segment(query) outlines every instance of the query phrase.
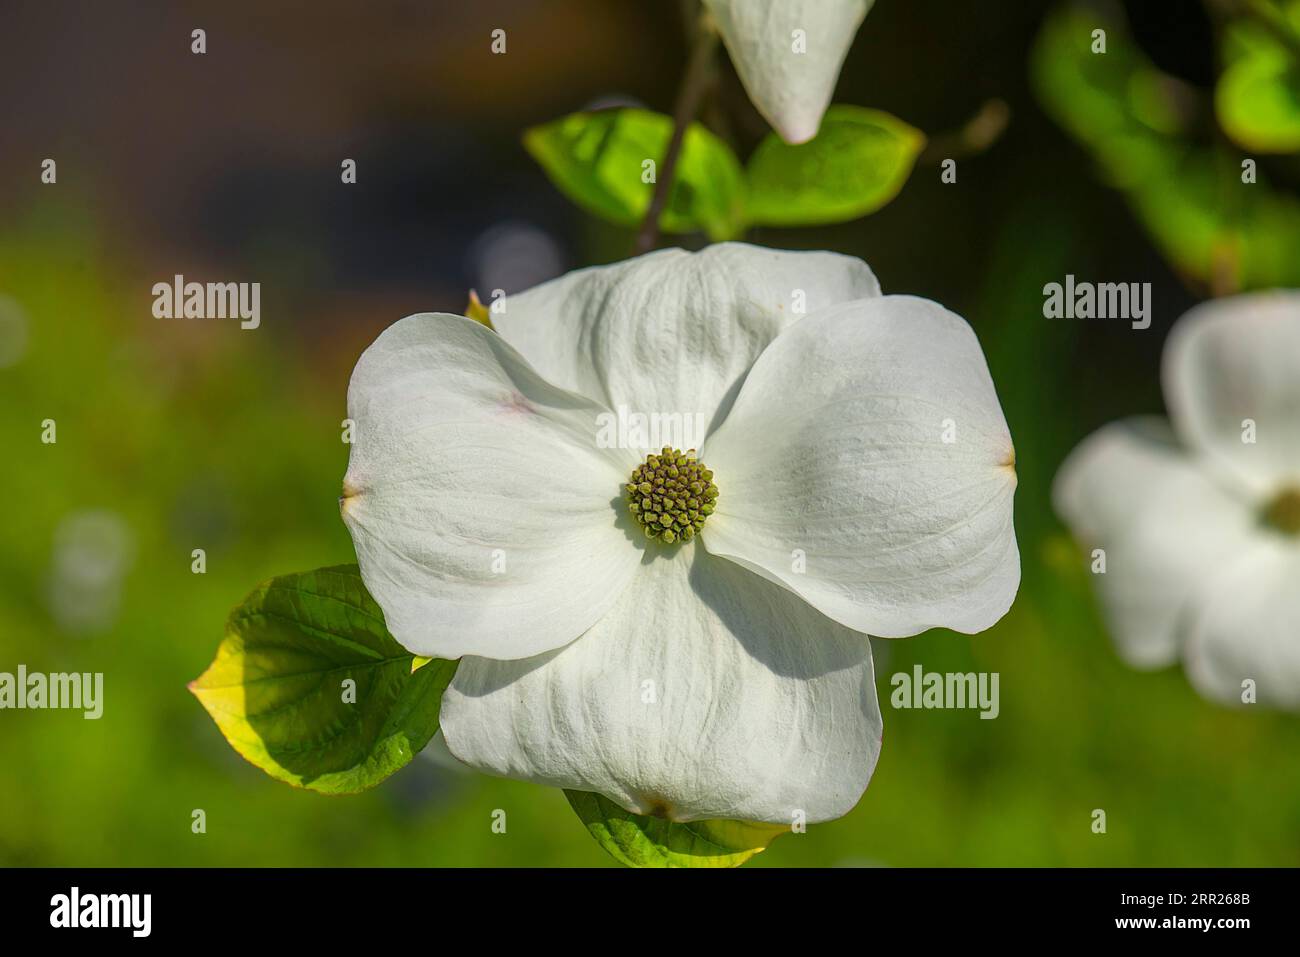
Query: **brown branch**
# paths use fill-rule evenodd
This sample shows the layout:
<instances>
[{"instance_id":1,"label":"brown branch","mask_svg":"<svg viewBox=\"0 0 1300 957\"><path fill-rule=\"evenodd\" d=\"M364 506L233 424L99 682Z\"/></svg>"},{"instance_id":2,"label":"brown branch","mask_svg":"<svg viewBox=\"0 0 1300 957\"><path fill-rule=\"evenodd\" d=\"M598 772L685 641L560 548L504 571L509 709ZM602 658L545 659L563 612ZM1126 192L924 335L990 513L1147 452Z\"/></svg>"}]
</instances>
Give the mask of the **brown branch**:
<instances>
[{"instance_id":1,"label":"brown branch","mask_svg":"<svg viewBox=\"0 0 1300 957\"><path fill-rule=\"evenodd\" d=\"M920 158L921 164L932 165L946 159L957 159L985 152L1002 134L1010 121L1010 108L1002 99L992 99L985 102L971 119L958 130L937 134L931 141Z\"/></svg>"},{"instance_id":2,"label":"brown branch","mask_svg":"<svg viewBox=\"0 0 1300 957\"><path fill-rule=\"evenodd\" d=\"M659 233L659 220L667 203L675 176L676 166L686 132L695 117L704 94L714 78L714 56L718 42L718 35L712 21L703 13L696 22L694 41L686 71L679 89L673 116L674 127L667 151L657 170L655 186L646 215L638 232L634 247L634 254L646 253L655 247Z\"/></svg>"}]
</instances>

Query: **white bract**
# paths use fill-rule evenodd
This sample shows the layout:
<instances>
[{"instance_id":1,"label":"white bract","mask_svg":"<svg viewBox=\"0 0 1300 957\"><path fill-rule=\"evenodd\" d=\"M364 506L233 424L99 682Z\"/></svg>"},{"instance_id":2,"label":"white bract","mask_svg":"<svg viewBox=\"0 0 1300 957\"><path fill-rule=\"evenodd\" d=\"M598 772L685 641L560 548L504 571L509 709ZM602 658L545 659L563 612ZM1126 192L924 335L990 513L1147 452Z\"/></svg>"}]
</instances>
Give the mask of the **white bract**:
<instances>
[{"instance_id":1,"label":"white bract","mask_svg":"<svg viewBox=\"0 0 1300 957\"><path fill-rule=\"evenodd\" d=\"M1253 687L1259 703L1300 708L1300 293L1288 291L1254 294L1212 301L1194 308L1175 325L1165 346L1162 381L1173 425L1147 416L1106 425L1083 442L1060 468L1053 493L1057 510L1078 536L1105 552L1105 572L1095 578L1107 622L1123 658L1138 667L1162 667L1182 658L1192 683L1207 697L1235 704Z\"/></svg>"},{"instance_id":2,"label":"white bract","mask_svg":"<svg viewBox=\"0 0 1300 957\"><path fill-rule=\"evenodd\" d=\"M843 63L856 32L875 0L702 0L714 20L738 74L753 104L785 141L796 145L815 137L831 98Z\"/></svg>"},{"instance_id":3,"label":"white bract","mask_svg":"<svg viewBox=\"0 0 1300 957\"><path fill-rule=\"evenodd\" d=\"M458 315L424 314L401 319L365 351L354 371L347 402L356 430L341 504L364 579L398 641L417 655L462 659L442 704L441 725L452 754L484 772L606 795L630 811L674 819L825 820L847 813L865 789L879 754L882 726L867 635L907 636L938 625L975 633L1005 613L1019 585L1019 559L1012 525L1013 447L979 344L965 321L926 299L882 295L869 267L847 256L722 244L694 254L673 249L573 273L508 299L490 328ZM696 456L600 446L598 420L620 406L643 413L702 417L707 434Z\"/></svg>"}]
</instances>

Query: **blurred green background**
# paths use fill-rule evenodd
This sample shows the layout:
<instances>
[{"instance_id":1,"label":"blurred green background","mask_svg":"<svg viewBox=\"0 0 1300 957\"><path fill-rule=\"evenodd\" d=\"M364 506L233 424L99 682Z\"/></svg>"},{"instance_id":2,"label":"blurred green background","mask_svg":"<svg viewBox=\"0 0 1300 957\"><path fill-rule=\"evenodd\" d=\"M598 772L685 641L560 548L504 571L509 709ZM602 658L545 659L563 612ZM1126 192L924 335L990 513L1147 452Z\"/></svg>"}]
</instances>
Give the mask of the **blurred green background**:
<instances>
[{"instance_id":1,"label":"blurred green background","mask_svg":"<svg viewBox=\"0 0 1300 957\"><path fill-rule=\"evenodd\" d=\"M521 130L595 103L630 102L669 112L686 50L675 6L622 1L313 4L308 13L250 3L178 3L149 12L95 3L11 3L0 39L0 84L7 95L0 172L0 436L9 457L0 547L0 671L104 671L105 712L96 722L74 711L0 711L0 865L612 865L557 792L460 770L424 756L366 795L332 798L289 788L241 761L184 686L210 662L229 609L268 576L354 560L335 502L348 453L339 436L350 366L379 330L411 311L462 311L468 289L517 291L570 268L626 257L632 233L600 224L568 205L522 149ZM878 0L847 59L835 101L885 109L942 141L992 98L1006 101L1012 122L990 148L959 160L957 183L941 184L937 154L925 156L896 200L870 217L830 228L752 231L747 240L775 247L836 249L868 260L886 290L932 297L971 320L984 346L1018 450L1017 522L1025 579L1010 615L974 639L944 632L874 645L886 732L882 758L866 796L847 818L779 839L750 865L1294 865L1300 863L1300 721L1286 713L1225 709L1199 699L1177 668L1142 674L1120 664L1097 615L1083 558L1050 510L1049 483L1066 452L1095 426L1127 414L1162 411L1157 367L1164 334L1187 307L1215 292L1297 282L1297 165L1287 152L1251 153L1215 120L1215 82L1232 59L1225 37L1245 8L1223 3L1095 5ZM262 282L262 327L153 319L150 287L173 276ZM1042 286L1066 276L1154 284L1153 327L1043 319ZM988 722L973 711L896 711L888 706L889 676L921 662L928 670L1000 672L1001 716ZM743 156L766 131L725 64L711 113ZM1205 171L1256 156L1262 182L1243 205ZM1108 60L1090 59L1088 31L1108 28ZM507 29L508 55L489 55L489 32ZM340 185L342 159L357 159L357 185ZM189 53L193 28L207 29L208 54ZM39 183L43 158L57 159L58 183ZM191 549L207 550L207 574L191 574ZM57 444L40 443L45 418L57 420ZM1107 834L1091 832L1094 808L1107 811ZM194 808L206 811L207 833L190 832ZM507 834L491 831L495 808L507 810ZM1263 137L1287 119L1264 114Z\"/></svg>"}]
</instances>

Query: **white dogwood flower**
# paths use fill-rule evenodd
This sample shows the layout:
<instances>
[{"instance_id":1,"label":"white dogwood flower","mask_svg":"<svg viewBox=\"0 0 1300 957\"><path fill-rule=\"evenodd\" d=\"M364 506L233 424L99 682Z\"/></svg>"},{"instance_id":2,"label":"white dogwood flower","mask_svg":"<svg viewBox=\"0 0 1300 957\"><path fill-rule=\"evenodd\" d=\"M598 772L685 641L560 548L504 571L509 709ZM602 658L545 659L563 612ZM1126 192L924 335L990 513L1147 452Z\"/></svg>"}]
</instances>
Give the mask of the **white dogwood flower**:
<instances>
[{"instance_id":1,"label":"white dogwood flower","mask_svg":"<svg viewBox=\"0 0 1300 957\"><path fill-rule=\"evenodd\" d=\"M1287 708L1300 708L1300 293L1288 291L1253 294L1211 301L1194 308L1175 325L1164 348L1162 379L1172 423L1146 416L1105 426L1075 449L1058 473L1053 493L1056 509L1079 537L1104 551L1105 573L1095 578L1107 624L1123 657L1137 667L1162 667L1182 658L1192 683L1208 698L1240 704L1245 689L1254 687L1259 702Z\"/></svg>"},{"instance_id":2,"label":"white dogwood flower","mask_svg":"<svg viewBox=\"0 0 1300 957\"><path fill-rule=\"evenodd\" d=\"M364 352L353 373L347 404L356 429L341 505L364 579L398 641L415 654L462 660L442 703L441 723L449 749L464 763L493 774L603 794L630 811L675 819L824 820L845 814L863 794L879 753L882 727L867 635L906 636L937 626L976 633L1005 613L1019 585L1019 559L1012 525L1013 447L979 344L965 321L926 299L882 295L866 264L845 256L721 244L693 254L673 249L570 274L508 299L489 327L461 316L422 313L396 322ZM699 450L601 447L597 422L619 407L667 416L698 416L708 429Z\"/></svg>"},{"instance_id":3,"label":"white dogwood flower","mask_svg":"<svg viewBox=\"0 0 1300 957\"><path fill-rule=\"evenodd\" d=\"M714 20L738 74L752 102L785 141L797 145L813 138L834 92L840 71L855 34L875 0L702 0Z\"/></svg>"}]
</instances>

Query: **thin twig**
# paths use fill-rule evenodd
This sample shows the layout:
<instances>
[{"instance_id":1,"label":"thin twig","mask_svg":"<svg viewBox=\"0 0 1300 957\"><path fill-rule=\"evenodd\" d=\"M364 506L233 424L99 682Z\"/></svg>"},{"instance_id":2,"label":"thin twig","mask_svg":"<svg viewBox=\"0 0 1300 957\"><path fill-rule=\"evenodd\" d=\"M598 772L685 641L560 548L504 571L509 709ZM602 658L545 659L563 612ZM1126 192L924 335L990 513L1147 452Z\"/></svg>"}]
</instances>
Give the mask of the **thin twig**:
<instances>
[{"instance_id":1,"label":"thin twig","mask_svg":"<svg viewBox=\"0 0 1300 957\"><path fill-rule=\"evenodd\" d=\"M921 164L930 165L950 158L957 159L983 153L1003 134L1010 120L1010 109L1002 99L992 99L985 102L973 117L958 130L937 134L924 151L920 159Z\"/></svg>"},{"instance_id":2,"label":"thin twig","mask_svg":"<svg viewBox=\"0 0 1300 957\"><path fill-rule=\"evenodd\" d=\"M694 41L687 68L680 86L673 114L674 127L667 151L657 170L655 186L647 212L636 238L634 252L639 254L653 250L658 238L660 218L668 200L675 176L675 170L686 132L694 120L704 93L713 80L718 35L710 18L702 13L696 24Z\"/></svg>"}]
</instances>

